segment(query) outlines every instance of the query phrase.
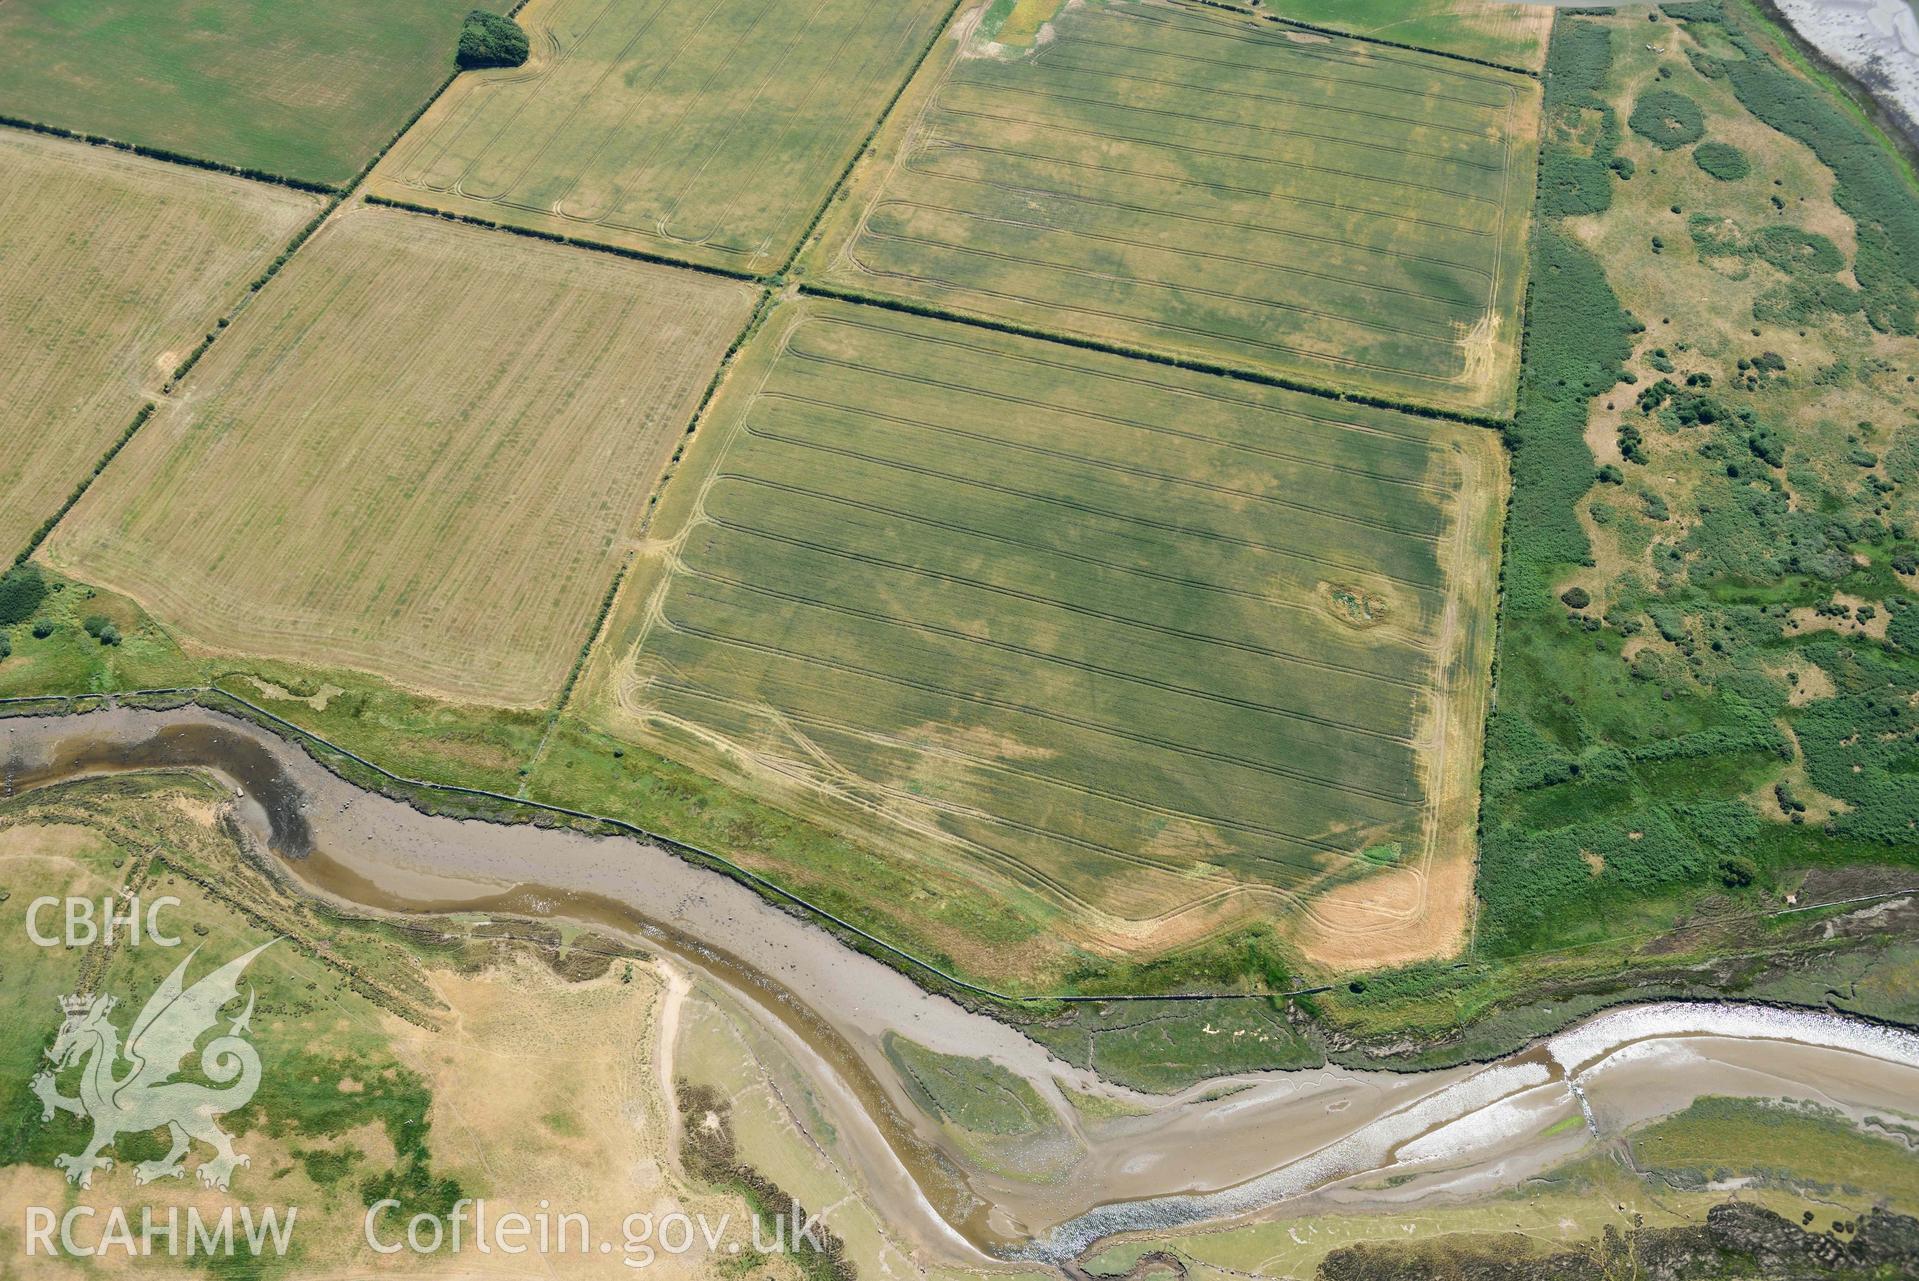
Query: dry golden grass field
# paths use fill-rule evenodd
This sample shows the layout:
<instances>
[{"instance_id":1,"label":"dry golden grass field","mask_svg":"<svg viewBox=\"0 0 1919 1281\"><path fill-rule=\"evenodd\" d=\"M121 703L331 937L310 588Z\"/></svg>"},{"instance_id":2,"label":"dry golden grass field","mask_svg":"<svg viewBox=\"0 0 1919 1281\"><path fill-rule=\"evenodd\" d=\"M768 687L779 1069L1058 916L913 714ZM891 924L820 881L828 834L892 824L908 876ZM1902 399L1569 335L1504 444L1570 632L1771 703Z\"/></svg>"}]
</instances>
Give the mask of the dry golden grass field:
<instances>
[{"instance_id":1,"label":"dry golden grass field","mask_svg":"<svg viewBox=\"0 0 1919 1281\"><path fill-rule=\"evenodd\" d=\"M239 319L54 534L44 553L60 571L128 593L198 648L362 670L454 698L527 706L552 698L580 648L663 466L723 353L754 304L748 287L398 212L353 205L321 230Z\"/></svg>"},{"instance_id":2,"label":"dry golden grass field","mask_svg":"<svg viewBox=\"0 0 1919 1281\"><path fill-rule=\"evenodd\" d=\"M992 29L998 5L962 16L893 115L802 264L826 283L1061 334L1206 360L1427 405L1497 413L1510 410L1518 355L1539 101L1538 82L1514 72L1162 0L1107 0L1058 6L1027 35L1033 14L1018 4Z\"/></svg>"},{"instance_id":3,"label":"dry golden grass field","mask_svg":"<svg viewBox=\"0 0 1919 1281\"><path fill-rule=\"evenodd\" d=\"M739 270L772 271L783 263L950 8L950 0L813 0L785 5L756 0L534 0L518 17L530 34L535 56L525 67L463 76L379 166L370 189L389 197Z\"/></svg>"},{"instance_id":4,"label":"dry golden grass field","mask_svg":"<svg viewBox=\"0 0 1919 1281\"><path fill-rule=\"evenodd\" d=\"M319 209L318 199L283 188L187 169L100 148L23 132L0 131L0 409L0 566L11 560L126 428L139 407L237 299L244 287Z\"/></svg>"},{"instance_id":5,"label":"dry golden grass field","mask_svg":"<svg viewBox=\"0 0 1919 1281\"><path fill-rule=\"evenodd\" d=\"M1486 693L1503 465L1494 433L848 304L807 300L777 310L740 359L668 492L584 692L589 716L872 841L941 882L1107 954L1149 955L1245 918L1292 911L1308 953L1389 959L1443 953L1459 940L1470 895L1473 800Z\"/></svg>"}]
</instances>

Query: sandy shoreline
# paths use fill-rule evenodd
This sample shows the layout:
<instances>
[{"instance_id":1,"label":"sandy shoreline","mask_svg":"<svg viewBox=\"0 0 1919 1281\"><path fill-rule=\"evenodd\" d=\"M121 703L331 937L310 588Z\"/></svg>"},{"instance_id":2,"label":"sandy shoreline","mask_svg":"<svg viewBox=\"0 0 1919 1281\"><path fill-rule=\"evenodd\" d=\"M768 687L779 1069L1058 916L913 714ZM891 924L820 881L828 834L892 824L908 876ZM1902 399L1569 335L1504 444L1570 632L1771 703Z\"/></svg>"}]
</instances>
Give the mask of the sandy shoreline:
<instances>
[{"instance_id":1,"label":"sandy shoreline","mask_svg":"<svg viewBox=\"0 0 1919 1281\"><path fill-rule=\"evenodd\" d=\"M1919 15L1908 0L1773 0L1773 4L1798 35L1868 88L1914 144L1919 145Z\"/></svg>"}]
</instances>

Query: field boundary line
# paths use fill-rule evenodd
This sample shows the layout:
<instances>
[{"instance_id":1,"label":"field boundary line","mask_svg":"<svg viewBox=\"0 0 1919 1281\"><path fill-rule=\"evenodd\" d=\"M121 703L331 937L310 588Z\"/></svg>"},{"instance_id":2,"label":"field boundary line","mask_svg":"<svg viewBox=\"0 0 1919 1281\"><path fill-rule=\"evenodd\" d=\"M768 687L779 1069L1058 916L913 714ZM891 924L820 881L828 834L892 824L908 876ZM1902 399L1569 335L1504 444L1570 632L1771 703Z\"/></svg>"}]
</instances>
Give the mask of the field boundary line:
<instances>
[{"instance_id":1,"label":"field boundary line","mask_svg":"<svg viewBox=\"0 0 1919 1281\"><path fill-rule=\"evenodd\" d=\"M66 515L83 497L92 484L158 409L157 402L147 401L136 413L130 423L96 463L89 474L78 483L61 506L36 529L23 549L14 558L12 564L18 566L27 561Z\"/></svg>"},{"instance_id":2,"label":"field boundary line","mask_svg":"<svg viewBox=\"0 0 1919 1281\"><path fill-rule=\"evenodd\" d=\"M1134 347L951 310L932 305L887 297L841 286L802 281L795 286L800 294L913 315L1125 358L1316 396L1327 400L1401 412L1420 417L1504 431L1512 425L1509 418L1452 410L1335 388L1219 362Z\"/></svg>"},{"instance_id":3,"label":"field boundary line","mask_svg":"<svg viewBox=\"0 0 1919 1281\"><path fill-rule=\"evenodd\" d=\"M763 286L771 285L778 277L710 264L698 263L664 254L534 228L524 227L367 192L363 199L369 206L393 209L419 216L431 217L477 228L667 267L680 269Z\"/></svg>"},{"instance_id":4,"label":"field boundary line","mask_svg":"<svg viewBox=\"0 0 1919 1281\"><path fill-rule=\"evenodd\" d=\"M952 27L957 17L971 0L955 0L935 25L932 34L879 111L873 123L828 191L775 275L783 278L789 274L852 177L860 162L872 147L879 133L891 120L900 101L915 81L925 63L938 48L942 38Z\"/></svg>"},{"instance_id":5,"label":"field boundary line","mask_svg":"<svg viewBox=\"0 0 1919 1281\"><path fill-rule=\"evenodd\" d=\"M764 287L743 325L721 357L703 393L693 409L674 452L663 467L633 536L636 542L643 539L652 522L660 497L735 359L761 325L775 295ZM637 557L630 548L612 579L594 621L551 708L538 745L527 760L524 777L529 780L543 758L552 735L598 645L604 637L610 619Z\"/></svg>"},{"instance_id":6,"label":"field boundary line","mask_svg":"<svg viewBox=\"0 0 1919 1281\"><path fill-rule=\"evenodd\" d=\"M1444 58L1519 75L1535 80L1543 79L1542 72L1473 55L1436 49L1401 41L1338 29L1276 14L1264 13L1222 0L1176 0L1176 3L1195 5L1233 13L1257 20L1323 35Z\"/></svg>"},{"instance_id":7,"label":"field boundary line","mask_svg":"<svg viewBox=\"0 0 1919 1281\"><path fill-rule=\"evenodd\" d=\"M220 162L189 154L127 141L109 136L70 129L25 117L0 114L0 125L18 131L54 137L130 154L180 167L221 174L264 184L281 186L314 194L335 195L343 193L346 187L300 179L266 170Z\"/></svg>"}]
</instances>

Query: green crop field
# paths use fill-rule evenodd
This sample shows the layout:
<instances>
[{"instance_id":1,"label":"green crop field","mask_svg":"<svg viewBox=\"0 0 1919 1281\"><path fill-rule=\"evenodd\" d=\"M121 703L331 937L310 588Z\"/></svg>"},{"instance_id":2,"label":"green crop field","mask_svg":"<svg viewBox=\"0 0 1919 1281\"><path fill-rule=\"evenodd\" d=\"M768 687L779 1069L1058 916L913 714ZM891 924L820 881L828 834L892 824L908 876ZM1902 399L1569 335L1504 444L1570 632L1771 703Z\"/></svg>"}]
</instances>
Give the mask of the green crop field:
<instances>
[{"instance_id":1,"label":"green crop field","mask_svg":"<svg viewBox=\"0 0 1919 1281\"><path fill-rule=\"evenodd\" d=\"M1554 10L1551 5L1510 3L1506 0L1265 0L1261 7L1266 12L1307 24L1458 55L1538 70L1543 66Z\"/></svg>"},{"instance_id":2,"label":"green crop field","mask_svg":"<svg viewBox=\"0 0 1919 1281\"><path fill-rule=\"evenodd\" d=\"M1114 951L1156 950L1256 911L1302 906L1309 948L1440 950L1458 937L1470 882L1471 806L1489 649L1487 625L1502 474L1493 433L921 319L810 299L777 313L736 368L665 500L609 636L591 703L600 719L885 842L897 858L964 873L968 888Z\"/></svg>"},{"instance_id":3,"label":"green crop field","mask_svg":"<svg viewBox=\"0 0 1919 1281\"><path fill-rule=\"evenodd\" d=\"M463 13L476 6L502 10L504 0L410 0L405 5L364 0L289 3L285 0L9 0L0 7L0 113L312 182L340 184L354 176L427 99L450 71Z\"/></svg>"},{"instance_id":4,"label":"green crop field","mask_svg":"<svg viewBox=\"0 0 1919 1281\"><path fill-rule=\"evenodd\" d=\"M773 270L787 257L948 11L949 0L831 0L786 6L759 0L537 0L519 15L536 49L528 67L466 77L439 102L380 167L372 187L380 194L492 219L748 271Z\"/></svg>"},{"instance_id":5,"label":"green crop field","mask_svg":"<svg viewBox=\"0 0 1919 1281\"><path fill-rule=\"evenodd\" d=\"M1508 409L1517 354L1539 91L1527 77L1453 59L1327 36L1223 12L1135 0L1106 0L1064 8L1023 46L965 23L911 90L805 264L818 277L844 288L909 298L975 316L1363 390L1380 396L1462 409Z\"/></svg>"},{"instance_id":6,"label":"green crop field","mask_svg":"<svg viewBox=\"0 0 1919 1281\"><path fill-rule=\"evenodd\" d=\"M176 366L319 207L319 199L279 187L177 167L84 144L15 131L0 134L0 332L6 353L0 381L0 568L22 550L40 523L52 517Z\"/></svg>"}]
</instances>

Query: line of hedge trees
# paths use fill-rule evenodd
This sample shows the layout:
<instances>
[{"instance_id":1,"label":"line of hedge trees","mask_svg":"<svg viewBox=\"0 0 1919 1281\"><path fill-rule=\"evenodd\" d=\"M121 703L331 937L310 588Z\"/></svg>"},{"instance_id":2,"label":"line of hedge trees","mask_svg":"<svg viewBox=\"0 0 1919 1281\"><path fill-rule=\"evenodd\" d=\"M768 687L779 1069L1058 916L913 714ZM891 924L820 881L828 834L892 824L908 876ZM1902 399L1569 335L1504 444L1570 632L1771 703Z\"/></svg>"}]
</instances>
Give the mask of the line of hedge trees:
<instances>
[{"instance_id":1,"label":"line of hedge trees","mask_svg":"<svg viewBox=\"0 0 1919 1281\"><path fill-rule=\"evenodd\" d=\"M248 166L233 165L167 149L138 144L97 134L76 131L17 116L0 114L0 124L30 132L81 142L180 165L254 180L319 194L338 194L342 189L336 186L308 181Z\"/></svg>"},{"instance_id":2,"label":"line of hedge trees","mask_svg":"<svg viewBox=\"0 0 1919 1281\"><path fill-rule=\"evenodd\" d=\"M915 315L1152 363L1310 395L1330 400L1504 431L1512 425L1508 419L1457 411L1358 392L1344 391L1252 370L1169 353L1052 332L1035 327L948 310L937 306L889 298L834 286L803 282L797 286L802 294Z\"/></svg>"}]
</instances>

